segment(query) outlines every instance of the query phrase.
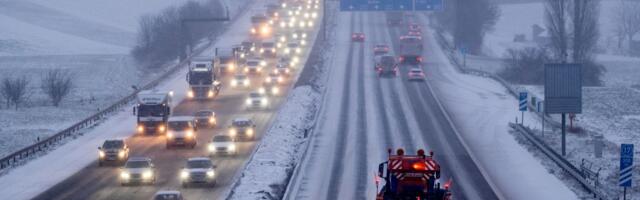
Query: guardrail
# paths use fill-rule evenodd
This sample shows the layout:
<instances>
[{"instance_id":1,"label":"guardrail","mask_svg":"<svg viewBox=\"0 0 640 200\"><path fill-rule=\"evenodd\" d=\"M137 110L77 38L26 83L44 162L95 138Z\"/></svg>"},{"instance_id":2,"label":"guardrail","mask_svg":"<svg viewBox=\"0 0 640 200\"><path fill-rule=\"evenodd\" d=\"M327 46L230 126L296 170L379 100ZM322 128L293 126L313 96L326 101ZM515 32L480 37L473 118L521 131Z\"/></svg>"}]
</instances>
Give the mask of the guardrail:
<instances>
[{"instance_id":1,"label":"guardrail","mask_svg":"<svg viewBox=\"0 0 640 200\"><path fill-rule=\"evenodd\" d=\"M521 133L532 143L542 152L576 180L586 189L591 193L592 193L594 198L606 200L606 195L600 192L595 186L590 184L580 169L576 167L570 162L556 152L539 138L533 134L529 128L524 126L520 124L509 123L509 126L514 129Z\"/></svg>"},{"instance_id":2,"label":"guardrail","mask_svg":"<svg viewBox=\"0 0 640 200\"><path fill-rule=\"evenodd\" d=\"M82 129L96 125L98 123L104 119L109 115L118 111L135 99L139 91L150 89L158 85L163 80L172 75L182 67L185 66L186 62L192 57L199 54L205 50L211 45L213 41L209 39L209 44L201 46L185 59L176 65L172 66L168 70L158 77L134 91L108 107L68 127L47 138L29 146L23 148L0 159L0 171L22 161L39 153L47 150L64 139L78 134ZM217 37L220 31L212 33Z\"/></svg>"}]
</instances>

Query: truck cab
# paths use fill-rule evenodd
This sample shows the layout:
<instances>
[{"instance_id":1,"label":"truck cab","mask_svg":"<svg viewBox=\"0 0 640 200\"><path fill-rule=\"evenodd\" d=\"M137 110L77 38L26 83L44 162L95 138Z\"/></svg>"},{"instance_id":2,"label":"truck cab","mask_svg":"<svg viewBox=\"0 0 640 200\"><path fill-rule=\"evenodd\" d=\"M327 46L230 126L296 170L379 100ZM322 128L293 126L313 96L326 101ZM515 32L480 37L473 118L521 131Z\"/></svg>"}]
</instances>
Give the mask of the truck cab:
<instances>
[{"instance_id":1,"label":"truck cab","mask_svg":"<svg viewBox=\"0 0 640 200\"><path fill-rule=\"evenodd\" d=\"M137 104L133 107L133 112L137 120L137 133L142 134L165 133L167 127L166 126L167 121L171 112L172 100L172 92L163 92L156 90L145 90L139 92L137 96Z\"/></svg>"},{"instance_id":2,"label":"truck cab","mask_svg":"<svg viewBox=\"0 0 640 200\"><path fill-rule=\"evenodd\" d=\"M189 71L186 78L189 85L189 90L187 91L187 95L188 99L197 100L210 100L214 98L219 93L220 89L220 84L217 80L217 75L213 63L213 59L203 58L193 58L189 63Z\"/></svg>"}]
</instances>

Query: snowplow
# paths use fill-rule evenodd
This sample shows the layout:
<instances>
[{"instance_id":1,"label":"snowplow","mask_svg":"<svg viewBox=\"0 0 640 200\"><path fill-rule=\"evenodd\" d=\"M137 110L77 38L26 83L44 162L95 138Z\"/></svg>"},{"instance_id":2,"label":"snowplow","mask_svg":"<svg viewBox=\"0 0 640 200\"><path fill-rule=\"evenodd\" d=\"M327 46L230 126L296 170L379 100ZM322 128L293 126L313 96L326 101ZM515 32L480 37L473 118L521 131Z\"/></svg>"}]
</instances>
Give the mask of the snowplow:
<instances>
[{"instance_id":1,"label":"snowplow","mask_svg":"<svg viewBox=\"0 0 640 200\"><path fill-rule=\"evenodd\" d=\"M392 154L392 150L388 149L388 160L380 164L378 168L378 173L375 180L378 193L375 200L451 200L451 193L449 189L451 185L450 181L446 183L442 188L438 181L440 178L440 165L433 159L434 155L431 151L429 155L425 155L425 151L421 149L417 151L417 155L405 155L404 149L398 149L395 155ZM380 179L385 180L381 190L377 188L380 183Z\"/></svg>"}]
</instances>

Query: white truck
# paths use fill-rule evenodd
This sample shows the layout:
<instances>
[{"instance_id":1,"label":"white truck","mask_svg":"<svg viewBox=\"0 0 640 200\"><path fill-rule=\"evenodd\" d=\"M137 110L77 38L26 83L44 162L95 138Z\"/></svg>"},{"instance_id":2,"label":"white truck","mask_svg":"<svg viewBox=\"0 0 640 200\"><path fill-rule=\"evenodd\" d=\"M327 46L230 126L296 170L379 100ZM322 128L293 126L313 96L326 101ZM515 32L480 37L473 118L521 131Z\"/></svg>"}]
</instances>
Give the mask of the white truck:
<instances>
[{"instance_id":1,"label":"white truck","mask_svg":"<svg viewBox=\"0 0 640 200\"><path fill-rule=\"evenodd\" d=\"M166 133L167 121L171 113L172 99L172 92L163 92L155 90L145 90L139 92L137 96L137 103L132 110L137 119L137 132L141 134L152 133Z\"/></svg>"},{"instance_id":2,"label":"white truck","mask_svg":"<svg viewBox=\"0 0 640 200\"><path fill-rule=\"evenodd\" d=\"M215 98L219 92L221 85L217 78L217 70L214 65L213 59L205 57L198 57L192 58L189 62L189 70L187 74L186 79L189 84L189 90L187 91L187 95L188 99L201 100L211 100Z\"/></svg>"}]
</instances>

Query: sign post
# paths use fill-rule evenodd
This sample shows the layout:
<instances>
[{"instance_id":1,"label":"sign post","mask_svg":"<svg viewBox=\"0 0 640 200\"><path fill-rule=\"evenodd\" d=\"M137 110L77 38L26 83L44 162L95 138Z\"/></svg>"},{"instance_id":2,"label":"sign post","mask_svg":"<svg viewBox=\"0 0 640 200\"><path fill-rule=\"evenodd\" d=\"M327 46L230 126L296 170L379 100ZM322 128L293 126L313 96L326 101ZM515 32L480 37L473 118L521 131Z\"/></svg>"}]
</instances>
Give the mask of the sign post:
<instances>
[{"instance_id":1,"label":"sign post","mask_svg":"<svg viewBox=\"0 0 640 200\"><path fill-rule=\"evenodd\" d=\"M573 64L561 63L559 64L545 64L544 72L545 76L545 99L544 103L545 113L558 114L562 115L561 123L562 139L562 155L566 156L566 113L581 113L582 109L582 68L581 64Z\"/></svg>"},{"instance_id":2,"label":"sign post","mask_svg":"<svg viewBox=\"0 0 640 200\"><path fill-rule=\"evenodd\" d=\"M528 93L526 92L520 92L519 95L519 109L521 112L522 113L521 124L524 125L524 112L527 111L527 99Z\"/></svg>"},{"instance_id":3,"label":"sign post","mask_svg":"<svg viewBox=\"0 0 640 200\"><path fill-rule=\"evenodd\" d=\"M541 130L542 136L543 137L544 137L544 133L545 129L544 131L545 125L544 127L545 117L543 105L544 101L538 101L537 104L537 112L542 114Z\"/></svg>"},{"instance_id":4,"label":"sign post","mask_svg":"<svg viewBox=\"0 0 640 200\"><path fill-rule=\"evenodd\" d=\"M620 168L619 181L619 186L624 188L623 189L623 199L627 200L626 199L626 191L628 187L631 187L632 183L633 160L633 155L634 153L633 148L634 144L621 144Z\"/></svg>"}]
</instances>

